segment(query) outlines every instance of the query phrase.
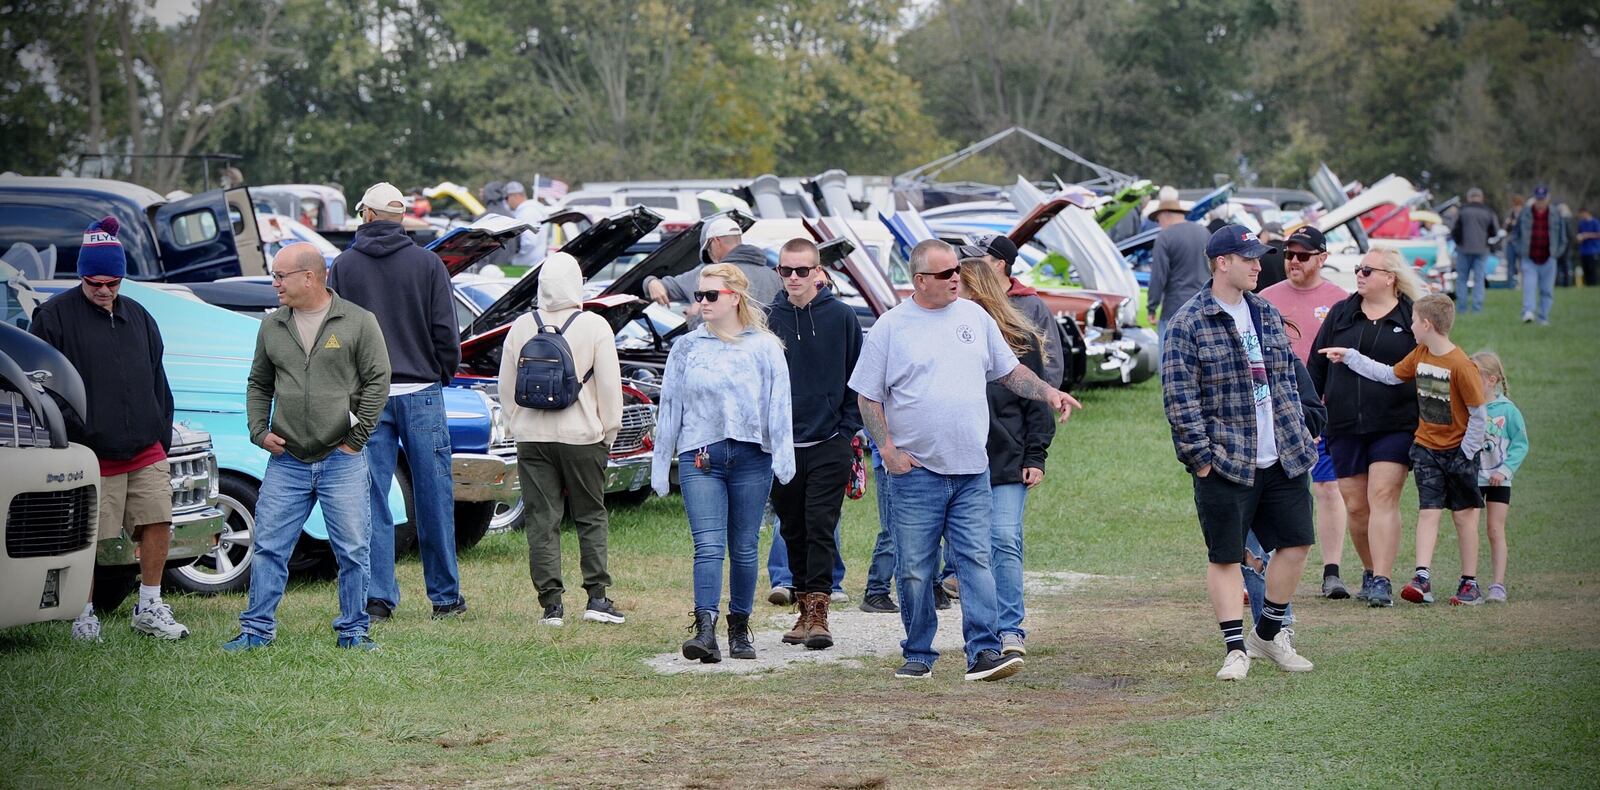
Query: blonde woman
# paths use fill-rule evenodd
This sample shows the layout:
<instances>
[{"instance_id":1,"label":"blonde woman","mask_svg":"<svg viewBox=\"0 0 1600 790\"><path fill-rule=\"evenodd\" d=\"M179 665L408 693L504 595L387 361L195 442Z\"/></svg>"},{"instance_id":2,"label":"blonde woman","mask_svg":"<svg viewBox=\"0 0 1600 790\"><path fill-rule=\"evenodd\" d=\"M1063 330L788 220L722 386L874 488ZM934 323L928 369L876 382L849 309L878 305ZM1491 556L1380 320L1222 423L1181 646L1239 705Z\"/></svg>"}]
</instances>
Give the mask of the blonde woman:
<instances>
[{"instance_id":1,"label":"blonde woman","mask_svg":"<svg viewBox=\"0 0 1600 790\"><path fill-rule=\"evenodd\" d=\"M703 268L693 297L704 323L674 343L664 375L651 484L659 495L668 494L671 465L676 462L694 546L694 637L682 644L683 657L711 664L722 660L716 636L725 555L729 558L728 641L732 658L755 659L748 623L758 571L759 526L774 478L788 484L795 471L788 369L782 346L768 329L762 306L751 299L748 278L734 265L716 264Z\"/></svg>"},{"instance_id":2,"label":"blonde woman","mask_svg":"<svg viewBox=\"0 0 1600 790\"><path fill-rule=\"evenodd\" d=\"M1020 397L1001 384L988 383L989 429L987 444L991 497L990 548L998 615L997 630L1001 639L1003 655L1026 655L1023 592L1023 513L1029 490L1043 481L1047 451L1055 433L1055 417L1046 403ZM996 322L1006 342L1020 361L1037 375L1042 375L1046 362L1043 355L1044 341L1036 326L1012 305L1006 294L1010 284L983 258L965 258L960 263L961 296L978 304Z\"/></svg>"},{"instance_id":3,"label":"blonde woman","mask_svg":"<svg viewBox=\"0 0 1600 790\"><path fill-rule=\"evenodd\" d=\"M1362 378L1341 365L1331 365L1323 355L1313 353L1307 365L1328 409L1329 422L1324 433L1340 492L1346 505L1349 534L1364 567L1362 587L1355 597L1379 608L1393 605L1391 576L1398 551L1401 523L1398 503L1410 466L1410 451L1419 415L1414 383L1388 385ZM1397 250L1385 249L1368 252L1357 271L1356 292L1331 308L1311 348L1351 347L1387 366L1397 364L1417 346L1411 327L1413 302L1423 294L1423 285Z\"/></svg>"}]
</instances>

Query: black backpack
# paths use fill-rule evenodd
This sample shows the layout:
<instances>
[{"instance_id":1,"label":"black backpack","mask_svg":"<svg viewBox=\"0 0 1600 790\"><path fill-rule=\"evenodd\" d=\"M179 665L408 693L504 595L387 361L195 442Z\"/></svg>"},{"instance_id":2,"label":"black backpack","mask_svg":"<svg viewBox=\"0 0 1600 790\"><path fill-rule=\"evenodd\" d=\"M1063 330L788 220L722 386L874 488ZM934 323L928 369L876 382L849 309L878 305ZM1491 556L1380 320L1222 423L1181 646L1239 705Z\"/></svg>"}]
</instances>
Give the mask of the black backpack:
<instances>
[{"instance_id":1,"label":"black backpack","mask_svg":"<svg viewBox=\"0 0 1600 790\"><path fill-rule=\"evenodd\" d=\"M593 368L580 381L576 376L572 351L563 333L582 312L575 313L558 330L544 323L535 310L533 314L538 327L538 333L524 344L518 356L515 403L524 408L547 410L558 410L566 408L577 401L582 386L593 375Z\"/></svg>"}]
</instances>

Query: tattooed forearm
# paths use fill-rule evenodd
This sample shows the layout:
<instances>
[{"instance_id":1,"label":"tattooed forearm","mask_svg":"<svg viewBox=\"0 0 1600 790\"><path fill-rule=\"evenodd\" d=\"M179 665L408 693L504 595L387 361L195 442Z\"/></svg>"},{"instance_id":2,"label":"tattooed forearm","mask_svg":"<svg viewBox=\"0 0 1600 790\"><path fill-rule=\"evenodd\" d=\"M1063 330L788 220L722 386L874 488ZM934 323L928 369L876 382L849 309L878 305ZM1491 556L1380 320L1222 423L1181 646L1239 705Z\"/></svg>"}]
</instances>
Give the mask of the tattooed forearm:
<instances>
[{"instance_id":1,"label":"tattooed forearm","mask_svg":"<svg viewBox=\"0 0 1600 790\"><path fill-rule=\"evenodd\" d=\"M858 403L865 428L876 444L880 452L884 452L894 447L887 425L882 404L863 396L858 396Z\"/></svg>"},{"instance_id":2,"label":"tattooed forearm","mask_svg":"<svg viewBox=\"0 0 1600 790\"><path fill-rule=\"evenodd\" d=\"M1018 396L1030 400L1047 401L1053 389L1025 366L1019 364L1009 373L997 381Z\"/></svg>"}]
</instances>

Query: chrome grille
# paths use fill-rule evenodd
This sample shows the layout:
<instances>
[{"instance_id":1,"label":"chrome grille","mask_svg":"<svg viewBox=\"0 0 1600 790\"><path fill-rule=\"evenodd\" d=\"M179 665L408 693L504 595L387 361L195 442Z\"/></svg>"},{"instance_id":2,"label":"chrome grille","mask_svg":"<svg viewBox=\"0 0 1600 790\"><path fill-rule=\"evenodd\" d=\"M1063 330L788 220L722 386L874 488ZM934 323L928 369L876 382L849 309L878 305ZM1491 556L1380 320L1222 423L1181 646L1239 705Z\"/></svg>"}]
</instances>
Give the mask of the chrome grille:
<instances>
[{"instance_id":1,"label":"chrome grille","mask_svg":"<svg viewBox=\"0 0 1600 790\"><path fill-rule=\"evenodd\" d=\"M48 426L42 423L31 411L21 395L12 391L0 391L0 447L50 447L50 438Z\"/></svg>"},{"instance_id":2,"label":"chrome grille","mask_svg":"<svg viewBox=\"0 0 1600 790\"><path fill-rule=\"evenodd\" d=\"M622 426L610 449L611 455L624 455L633 453L643 449L646 440L651 434L655 426L655 406L647 404L636 404L623 407Z\"/></svg>"},{"instance_id":3,"label":"chrome grille","mask_svg":"<svg viewBox=\"0 0 1600 790\"><path fill-rule=\"evenodd\" d=\"M67 490L26 492L17 495L11 500L6 523L6 552L12 558L55 556L73 552L88 546L93 539L91 517L98 505L95 485L87 485Z\"/></svg>"},{"instance_id":4,"label":"chrome grille","mask_svg":"<svg viewBox=\"0 0 1600 790\"><path fill-rule=\"evenodd\" d=\"M215 456L208 447L202 450L169 457L170 479L172 494L172 507L175 514L209 507L215 483Z\"/></svg>"}]
</instances>

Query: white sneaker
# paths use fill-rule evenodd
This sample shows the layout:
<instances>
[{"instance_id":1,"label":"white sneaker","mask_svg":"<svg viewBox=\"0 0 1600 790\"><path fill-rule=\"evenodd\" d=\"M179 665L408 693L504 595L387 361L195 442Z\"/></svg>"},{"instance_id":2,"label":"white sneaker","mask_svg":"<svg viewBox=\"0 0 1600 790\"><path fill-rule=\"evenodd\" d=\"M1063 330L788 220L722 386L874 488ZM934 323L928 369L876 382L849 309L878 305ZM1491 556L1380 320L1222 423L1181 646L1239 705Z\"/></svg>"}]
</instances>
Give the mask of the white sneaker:
<instances>
[{"instance_id":1,"label":"white sneaker","mask_svg":"<svg viewBox=\"0 0 1600 790\"><path fill-rule=\"evenodd\" d=\"M101 624L99 619L94 613L86 615L81 615L72 621L71 634L72 640L86 642L101 642Z\"/></svg>"},{"instance_id":2,"label":"white sneaker","mask_svg":"<svg viewBox=\"0 0 1600 790\"><path fill-rule=\"evenodd\" d=\"M1523 323L1532 323L1534 320L1534 314L1531 312L1524 312L1521 319Z\"/></svg>"},{"instance_id":3,"label":"white sneaker","mask_svg":"<svg viewBox=\"0 0 1600 790\"><path fill-rule=\"evenodd\" d=\"M843 591L834 591L830 593L830 603L839 604L847 604L851 601L849 595Z\"/></svg>"},{"instance_id":4,"label":"white sneaker","mask_svg":"<svg viewBox=\"0 0 1600 790\"><path fill-rule=\"evenodd\" d=\"M1297 653L1291 642L1290 633L1281 630L1270 642L1260 638L1252 627L1246 634L1245 639L1247 649L1251 654L1270 659L1286 672L1307 672L1313 669L1313 663Z\"/></svg>"},{"instance_id":5,"label":"white sneaker","mask_svg":"<svg viewBox=\"0 0 1600 790\"><path fill-rule=\"evenodd\" d=\"M1244 651L1233 650L1228 652L1222 667L1216 674L1217 679L1227 681L1234 681L1243 680L1247 675L1251 661Z\"/></svg>"},{"instance_id":6,"label":"white sneaker","mask_svg":"<svg viewBox=\"0 0 1600 790\"><path fill-rule=\"evenodd\" d=\"M159 599L146 606L135 605L131 626L135 631L166 640L177 640L188 636L190 632L187 627L175 621L170 606Z\"/></svg>"}]
</instances>

